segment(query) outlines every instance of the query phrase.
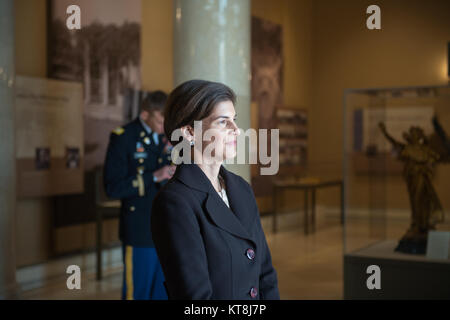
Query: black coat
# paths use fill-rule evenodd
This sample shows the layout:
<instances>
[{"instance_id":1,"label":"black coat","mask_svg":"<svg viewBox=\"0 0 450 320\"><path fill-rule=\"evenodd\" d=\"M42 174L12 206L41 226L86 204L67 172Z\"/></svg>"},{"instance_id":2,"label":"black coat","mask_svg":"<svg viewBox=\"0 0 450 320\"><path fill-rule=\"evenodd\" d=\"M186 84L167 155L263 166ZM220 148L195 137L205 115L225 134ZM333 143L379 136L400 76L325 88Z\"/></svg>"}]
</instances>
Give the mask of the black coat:
<instances>
[{"instance_id":1,"label":"black coat","mask_svg":"<svg viewBox=\"0 0 450 320\"><path fill-rule=\"evenodd\" d=\"M226 205L213 187L209 179L196 164L180 164L173 177L158 193L153 203L151 223L154 244L164 272L169 299L279 299L276 270L272 266L271 257L260 221L259 213L253 192L250 186L245 180L222 167L220 173L224 179L231 210Z\"/></svg>"},{"instance_id":2,"label":"black coat","mask_svg":"<svg viewBox=\"0 0 450 320\"><path fill-rule=\"evenodd\" d=\"M123 127L119 127L111 133L104 168L104 181L106 194L111 198L121 200L121 207L119 225L119 236L124 244L139 247L153 247L150 225L150 217L152 203L161 185L153 181L153 172L161 167L170 163L170 157L164 153L163 135L159 135L159 144L157 145L141 124L139 117Z\"/></svg>"}]
</instances>

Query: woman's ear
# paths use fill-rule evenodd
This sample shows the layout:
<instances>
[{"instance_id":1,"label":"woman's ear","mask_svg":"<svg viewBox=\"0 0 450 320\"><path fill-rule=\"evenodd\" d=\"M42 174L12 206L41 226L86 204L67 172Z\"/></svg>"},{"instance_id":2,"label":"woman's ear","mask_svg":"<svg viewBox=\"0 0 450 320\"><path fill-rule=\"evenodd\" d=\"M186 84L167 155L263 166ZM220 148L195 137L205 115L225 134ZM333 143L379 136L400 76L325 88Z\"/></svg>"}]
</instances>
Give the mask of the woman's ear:
<instances>
[{"instance_id":1,"label":"woman's ear","mask_svg":"<svg viewBox=\"0 0 450 320\"><path fill-rule=\"evenodd\" d=\"M194 137L194 131L192 127L188 125L187 126L181 127L181 132L184 138L189 141L193 141Z\"/></svg>"}]
</instances>

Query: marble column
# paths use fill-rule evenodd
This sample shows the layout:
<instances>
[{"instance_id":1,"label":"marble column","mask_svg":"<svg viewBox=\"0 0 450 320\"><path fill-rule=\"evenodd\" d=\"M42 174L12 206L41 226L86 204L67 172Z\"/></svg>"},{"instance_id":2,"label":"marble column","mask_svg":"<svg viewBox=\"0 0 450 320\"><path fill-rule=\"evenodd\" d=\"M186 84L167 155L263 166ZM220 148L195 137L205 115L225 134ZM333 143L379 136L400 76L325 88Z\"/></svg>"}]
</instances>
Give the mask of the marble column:
<instances>
[{"instance_id":1,"label":"marble column","mask_svg":"<svg viewBox=\"0 0 450 320\"><path fill-rule=\"evenodd\" d=\"M237 96L237 102L235 106L238 118L237 125L245 131L250 127L250 38L251 16L250 0L174 0L174 86L191 79L201 79L220 82L226 84L234 90ZM250 182L250 166L246 164L227 164L226 167Z\"/></svg>"},{"instance_id":2,"label":"marble column","mask_svg":"<svg viewBox=\"0 0 450 320\"><path fill-rule=\"evenodd\" d=\"M0 267L0 298L15 298L16 286L15 243L14 239L15 221L16 189L15 180L16 182L15 153L14 100L14 77L15 73L14 64L14 0L2 0L0 3L0 114L0 143L1 147L0 158Z\"/></svg>"}]
</instances>

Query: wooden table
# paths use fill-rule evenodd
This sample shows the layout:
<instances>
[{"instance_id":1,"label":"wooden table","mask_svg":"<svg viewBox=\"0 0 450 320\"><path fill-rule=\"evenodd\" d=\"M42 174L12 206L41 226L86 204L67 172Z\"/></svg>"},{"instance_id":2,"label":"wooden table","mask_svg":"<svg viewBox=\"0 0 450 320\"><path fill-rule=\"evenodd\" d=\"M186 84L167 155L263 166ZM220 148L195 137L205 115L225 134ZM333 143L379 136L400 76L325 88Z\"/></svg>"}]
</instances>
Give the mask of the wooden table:
<instances>
[{"instance_id":1,"label":"wooden table","mask_svg":"<svg viewBox=\"0 0 450 320\"><path fill-rule=\"evenodd\" d=\"M341 179L331 180L321 180L313 178L304 178L299 180L283 181L277 181L274 183L273 212L273 232L277 233L277 215L279 200L279 196L282 190L291 189L297 189L304 190L304 230L305 234L309 234L309 193L311 190L311 202L312 206L311 214L312 232L315 232L315 215L316 193L316 189L322 188L338 186L340 190L341 220L342 225L344 222L344 193L343 182Z\"/></svg>"}]
</instances>

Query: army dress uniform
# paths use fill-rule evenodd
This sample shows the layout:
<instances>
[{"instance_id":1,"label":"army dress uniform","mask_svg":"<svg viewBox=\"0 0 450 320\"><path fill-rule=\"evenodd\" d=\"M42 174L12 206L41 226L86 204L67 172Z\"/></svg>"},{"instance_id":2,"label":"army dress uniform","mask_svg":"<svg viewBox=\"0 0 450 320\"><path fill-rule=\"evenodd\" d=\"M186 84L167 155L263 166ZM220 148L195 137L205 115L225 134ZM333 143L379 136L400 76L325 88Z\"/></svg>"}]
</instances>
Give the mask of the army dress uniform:
<instances>
[{"instance_id":1,"label":"army dress uniform","mask_svg":"<svg viewBox=\"0 0 450 320\"><path fill-rule=\"evenodd\" d=\"M104 182L107 195L112 198L121 200L119 227L119 237L123 245L124 272L123 299L167 299L167 295L163 284L164 278L155 250L151 232L150 219L153 200L162 184L156 182L153 172L171 163L170 156L165 153L166 147L164 143L164 136L151 131L149 127L139 117L123 127L116 128L111 134L104 168Z\"/></svg>"}]
</instances>

